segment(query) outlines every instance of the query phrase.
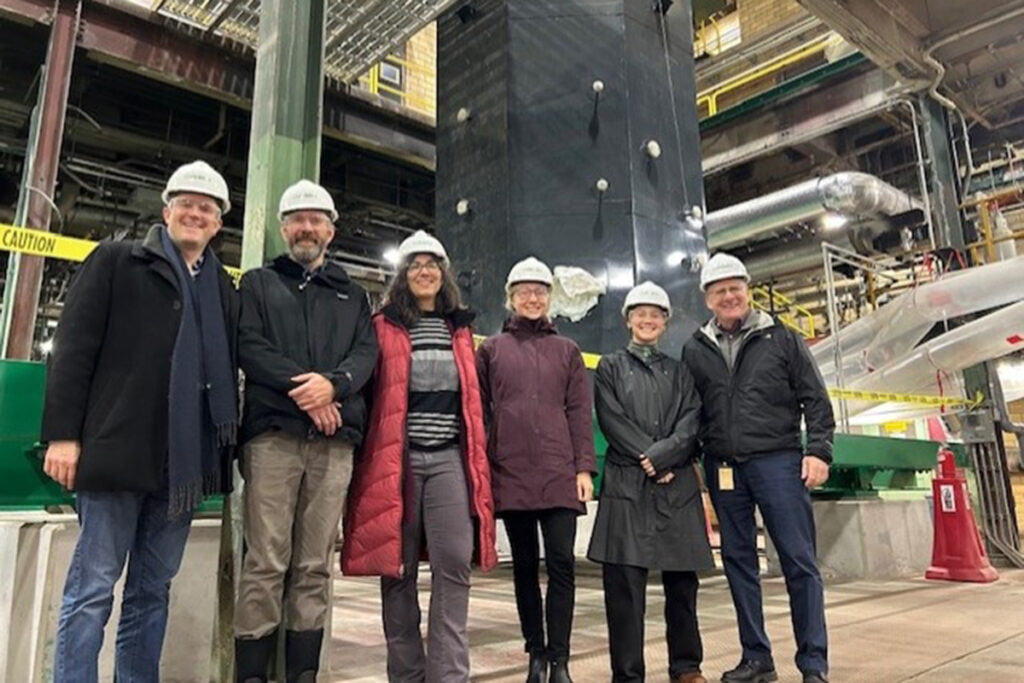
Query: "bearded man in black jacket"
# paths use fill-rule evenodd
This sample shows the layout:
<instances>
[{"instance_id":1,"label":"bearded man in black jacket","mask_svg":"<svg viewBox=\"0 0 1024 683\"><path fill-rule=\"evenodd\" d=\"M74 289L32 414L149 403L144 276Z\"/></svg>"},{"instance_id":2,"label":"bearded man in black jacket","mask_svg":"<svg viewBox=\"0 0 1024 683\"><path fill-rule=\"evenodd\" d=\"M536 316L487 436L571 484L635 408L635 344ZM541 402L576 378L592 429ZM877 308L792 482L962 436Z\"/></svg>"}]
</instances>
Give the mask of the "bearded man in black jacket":
<instances>
[{"instance_id":1,"label":"bearded man in black jacket","mask_svg":"<svg viewBox=\"0 0 1024 683\"><path fill-rule=\"evenodd\" d=\"M264 267L247 272L241 281L240 364L245 374L245 409L242 427L242 471L245 479L244 534L247 549L239 587L235 621L237 680L244 683L264 682L279 627L285 627L286 678L289 683L316 681L324 624L329 615L330 560L353 469L353 451L361 442L367 413L361 389L372 373L378 351L366 292L338 265L326 260L327 248L333 238L338 214L328 191L304 179L285 190L280 201L281 230L290 251Z\"/></svg>"}]
</instances>

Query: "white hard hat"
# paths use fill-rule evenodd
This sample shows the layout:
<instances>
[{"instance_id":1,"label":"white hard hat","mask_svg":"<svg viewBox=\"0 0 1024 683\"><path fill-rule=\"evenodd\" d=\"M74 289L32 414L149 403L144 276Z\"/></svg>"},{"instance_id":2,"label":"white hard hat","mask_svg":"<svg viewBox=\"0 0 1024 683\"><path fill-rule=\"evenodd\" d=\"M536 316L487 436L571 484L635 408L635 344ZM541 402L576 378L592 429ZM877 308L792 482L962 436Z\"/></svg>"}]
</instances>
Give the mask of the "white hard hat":
<instances>
[{"instance_id":1,"label":"white hard hat","mask_svg":"<svg viewBox=\"0 0 1024 683\"><path fill-rule=\"evenodd\" d=\"M643 305L650 305L658 307L664 310L668 316L671 316L671 305L667 292L661 287L650 281L646 281L630 289L626 297L622 310L623 317L627 317L630 309L636 306Z\"/></svg>"},{"instance_id":2,"label":"white hard hat","mask_svg":"<svg viewBox=\"0 0 1024 683\"><path fill-rule=\"evenodd\" d=\"M705 264L701 271L700 278L700 290L705 291L708 285L721 280L737 278L749 282L750 278L746 268L741 260L727 253L717 253Z\"/></svg>"},{"instance_id":3,"label":"white hard hat","mask_svg":"<svg viewBox=\"0 0 1024 683\"><path fill-rule=\"evenodd\" d=\"M283 220L285 215L292 212L304 210L317 210L328 214L332 222L337 221L339 216L333 199L329 192L321 186L311 181L303 179L288 187L282 194L279 204L278 220Z\"/></svg>"},{"instance_id":4,"label":"white hard hat","mask_svg":"<svg viewBox=\"0 0 1024 683\"><path fill-rule=\"evenodd\" d=\"M222 213L226 214L230 209L230 204L227 184L223 176L207 163L202 160L198 160L178 167L171 175L161 196L165 204L169 204L172 197L180 193L194 193L208 196L218 201L221 205Z\"/></svg>"},{"instance_id":5,"label":"white hard hat","mask_svg":"<svg viewBox=\"0 0 1024 683\"><path fill-rule=\"evenodd\" d=\"M399 262L402 263L411 259L415 254L424 253L433 255L447 263L449 259L443 244L435 237L422 230L418 230L403 241L398 248Z\"/></svg>"},{"instance_id":6,"label":"white hard hat","mask_svg":"<svg viewBox=\"0 0 1024 683\"><path fill-rule=\"evenodd\" d=\"M548 266L538 259L531 256L516 263L510 270L507 277L506 286L506 291L510 291L513 285L522 282L540 282L550 287L553 283L553 276L551 271Z\"/></svg>"}]
</instances>

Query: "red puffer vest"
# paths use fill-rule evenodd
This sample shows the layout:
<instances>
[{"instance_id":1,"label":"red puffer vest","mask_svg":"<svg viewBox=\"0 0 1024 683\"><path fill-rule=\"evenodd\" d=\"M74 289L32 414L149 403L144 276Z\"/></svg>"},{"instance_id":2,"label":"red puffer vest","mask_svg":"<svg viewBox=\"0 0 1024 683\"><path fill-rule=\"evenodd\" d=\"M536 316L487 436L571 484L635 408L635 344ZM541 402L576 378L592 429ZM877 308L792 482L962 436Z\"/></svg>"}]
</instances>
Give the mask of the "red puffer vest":
<instances>
[{"instance_id":1,"label":"red puffer vest","mask_svg":"<svg viewBox=\"0 0 1024 683\"><path fill-rule=\"evenodd\" d=\"M342 571L349 576L368 575L400 577L402 564L402 525L404 509L403 470L406 446L405 426L407 413L411 350L411 342L407 331L392 308L386 307L372 319L380 348L373 379L373 398L367 433L357 460L347 502L341 563ZM488 571L497 565L494 512L480 391L476 370L472 334L469 325L474 316L469 311L457 311L448 321L453 330L453 349L460 380L463 425L462 446L471 510L476 531L474 560L482 570Z\"/></svg>"}]
</instances>

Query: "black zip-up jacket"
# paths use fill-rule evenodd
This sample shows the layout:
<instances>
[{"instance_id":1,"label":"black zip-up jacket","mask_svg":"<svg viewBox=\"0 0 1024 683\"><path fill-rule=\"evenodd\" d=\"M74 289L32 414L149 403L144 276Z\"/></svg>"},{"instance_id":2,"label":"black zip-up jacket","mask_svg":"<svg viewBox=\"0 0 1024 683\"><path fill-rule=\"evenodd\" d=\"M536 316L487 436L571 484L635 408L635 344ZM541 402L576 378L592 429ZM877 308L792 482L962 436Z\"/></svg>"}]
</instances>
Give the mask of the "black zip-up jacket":
<instances>
[{"instance_id":1,"label":"black zip-up jacket","mask_svg":"<svg viewBox=\"0 0 1024 683\"><path fill-rule=\"evenodd\" d=\"M279 256L267 266L246 272L241 281L241 317L239 325L239 361L246 378L242 442L269 430L281 430L293 435L311 438L323 437L307 414L288 396L288 392L299 385L290 378L308 372L317 372L331 380L335 387L335 400L341 404L342 428L334 435L358 446L362 440L366 419L366 408L361 389L371 375L378 353L378 345L372 328L370 307L365 290L353 282L339 265L329 262L312 274L287 256Z\"/></svg>"},{"instance_id":2,"label":"black zip-up jacket","mask_svg":"<svg viewBox=\"0 0 1024 683\"><path fill-rule=\"evenodd\" d=\"M827 391L820 373L803 340L773 319L770 324L760 325L749 333L740 345L734 368L731 372L721 351L711 336L715 333L707 327L697 330L684 346L682 358L692 373L702 401L700 440L704 454L724 461L742 461L765 454L786 450L798 450L831 463L833 451L834 417ZM807 432L806 448L801 445L801 414L805 420Z\"/></svg>"}]
</instances>

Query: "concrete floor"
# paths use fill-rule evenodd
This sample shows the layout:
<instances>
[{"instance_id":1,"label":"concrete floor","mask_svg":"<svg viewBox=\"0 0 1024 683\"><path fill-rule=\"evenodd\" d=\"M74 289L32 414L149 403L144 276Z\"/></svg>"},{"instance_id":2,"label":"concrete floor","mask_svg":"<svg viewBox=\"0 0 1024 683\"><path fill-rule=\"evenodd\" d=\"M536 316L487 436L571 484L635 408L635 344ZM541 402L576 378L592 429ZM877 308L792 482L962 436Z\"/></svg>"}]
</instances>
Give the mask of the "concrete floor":
<instances>
[{"instance_id":1,"label":"concrete floor","mask_svg":"<svg viewBox=\"0 0 1024 683\"><path fill-rule=\"evenodd\" d=\"M986 585L934 582L921 579L846 582L828 585L826 597L831 646L831 681L840 683L914 681L937 683L1024 681L1024 570L1001 569L999 582ZM523 683L525 666L514 603L510 565L504 564L490 574L474 576L469 619L473 681L500 683ZM381 625L378 581L366 579L340 579L335 582L332 660L332 675L323 680L366 683L386 681L384 640ZM578 566L578 587L572 647L571 671L577 683L609 680L604 611L599 566L583 561ZM725 579L719 574L704 579L698 603L705 649L705 673L712 681L738 661L739 651L732 608ZM781 682L801 681L792 660L794 652L784 583L775 578L765 580L766 618ZM652 580L648 608L647 664L650 681L667 681L660 584ZM429 593L429 573L421 573L421 601L425 610Z\"/></svg>"}]
</instances>

